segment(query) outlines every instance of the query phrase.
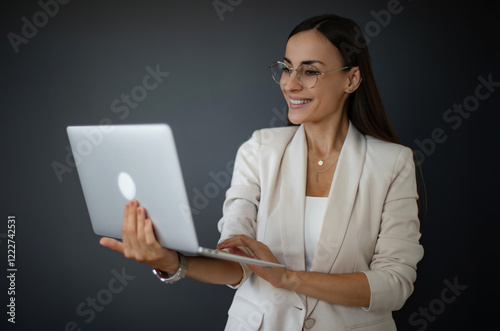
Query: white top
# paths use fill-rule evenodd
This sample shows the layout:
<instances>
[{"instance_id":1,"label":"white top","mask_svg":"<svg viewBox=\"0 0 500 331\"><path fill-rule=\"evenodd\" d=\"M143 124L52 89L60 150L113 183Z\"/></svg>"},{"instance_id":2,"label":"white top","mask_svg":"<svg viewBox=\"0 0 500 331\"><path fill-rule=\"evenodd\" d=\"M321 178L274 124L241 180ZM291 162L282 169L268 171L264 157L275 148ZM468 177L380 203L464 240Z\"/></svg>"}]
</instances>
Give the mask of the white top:
<instances>
[{"instance_id":1,"label":"white top","mask_svg":"<svg viewBox=\"0 0 500 331\"><path fill-rule=\"evenodd\" d=\"M305 256L305 263L307 272L311 269L314 256L321 232L323 221L328 199L327 197L314 197L306 196L305 210L304 227Z\"/></svg>"}]
</instances>

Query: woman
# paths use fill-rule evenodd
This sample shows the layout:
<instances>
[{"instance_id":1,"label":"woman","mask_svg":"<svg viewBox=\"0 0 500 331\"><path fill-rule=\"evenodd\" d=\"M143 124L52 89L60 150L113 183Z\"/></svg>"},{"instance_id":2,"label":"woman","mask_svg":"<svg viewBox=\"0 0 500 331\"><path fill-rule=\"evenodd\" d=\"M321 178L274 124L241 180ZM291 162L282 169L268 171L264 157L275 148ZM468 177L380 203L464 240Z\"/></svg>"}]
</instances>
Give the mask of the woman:
<instances>
[{"instance_id":1,"label":"woman","mask_svg":"<svg viewBox=\"0 0 500 331\"><path fill-rule=\"evenodd\" d=\"M387 117L374 81L368 51L356 33L356 23L332 14L309 19L298 25L289 36L284 59L271 66L273 77L280 85L289 108L288 120L297 126L256 131L250 140L241 146L237 154L231 186L226 195L223 218L219 222L221 237L218 247L237 254L250 254L259 259L283 263L286 268L268 268L200 257L185 257L178 253L161 247L155 238L151 221L145 217L146 211L133 201L126 205L123 229L123 243L104 237L101 244L155 268L157 275L175 280L185 276L205 282L229 285L238 289L230 309L226 330L396 330L391 311L400 309L413 290L413 284L416 278L416 265L423 255L420 239L415 172L412 150L401 144Z\"/></svg>"}]
</instances>

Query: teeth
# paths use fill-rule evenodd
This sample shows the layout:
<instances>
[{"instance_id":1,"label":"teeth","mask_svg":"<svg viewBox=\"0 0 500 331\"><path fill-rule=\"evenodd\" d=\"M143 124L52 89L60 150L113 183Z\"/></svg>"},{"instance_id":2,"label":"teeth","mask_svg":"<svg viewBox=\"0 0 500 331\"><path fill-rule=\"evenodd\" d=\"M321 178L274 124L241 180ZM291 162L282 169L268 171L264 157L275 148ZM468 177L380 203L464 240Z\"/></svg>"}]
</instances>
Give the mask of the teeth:
<instances>
[{"instance_id":1,"label":"teeth","mask_svg":"<svg viewBox=\"0 0 500 331\"><path fill-rule=\"evenodd\" d=\"M305 104L311 102L311 100L298 100L290 99L290 103L296 105Z\"/></svg>"}]
</instances>

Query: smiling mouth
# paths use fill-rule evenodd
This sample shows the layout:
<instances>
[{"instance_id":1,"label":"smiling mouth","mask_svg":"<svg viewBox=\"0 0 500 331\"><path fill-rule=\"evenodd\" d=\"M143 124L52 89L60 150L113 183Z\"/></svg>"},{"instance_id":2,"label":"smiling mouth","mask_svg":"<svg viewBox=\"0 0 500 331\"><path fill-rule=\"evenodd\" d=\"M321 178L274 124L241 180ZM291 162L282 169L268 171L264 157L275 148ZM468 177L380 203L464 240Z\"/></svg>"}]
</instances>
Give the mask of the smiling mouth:
<instances>
[{"instance_id":1,"label":"smiling mouth","mask_svg":"<svg viewBox=\"0 0 500 331\"><path fill-rule=\"evenodd\" d=\"M313 100L309 99L290 99L292 98L289 99L291 104L294 105L300 105L309 103Z\"/></svg>"}]
</instances>

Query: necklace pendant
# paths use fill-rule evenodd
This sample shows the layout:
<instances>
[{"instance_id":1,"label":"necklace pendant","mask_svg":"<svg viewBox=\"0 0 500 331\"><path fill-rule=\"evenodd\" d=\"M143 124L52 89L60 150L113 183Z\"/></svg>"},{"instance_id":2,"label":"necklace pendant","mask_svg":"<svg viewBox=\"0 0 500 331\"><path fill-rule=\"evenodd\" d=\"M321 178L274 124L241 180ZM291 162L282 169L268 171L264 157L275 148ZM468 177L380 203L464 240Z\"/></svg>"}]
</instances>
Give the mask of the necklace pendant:
<instances>
[{"instance_id":1,"label":"necklace pendant","mask_svg":"<svg viewBox=\"0 0 500 331\"><path fill-rule=\"evenodd\" d=\"M323 165L323 161L321 160L319 160L318 163L319 166L322 166Z\"/></svg>"}]
</instances>

